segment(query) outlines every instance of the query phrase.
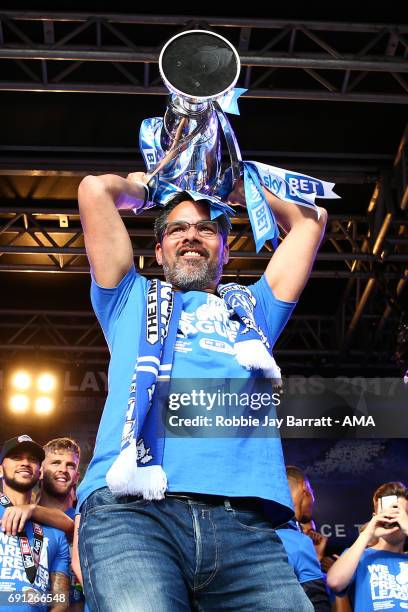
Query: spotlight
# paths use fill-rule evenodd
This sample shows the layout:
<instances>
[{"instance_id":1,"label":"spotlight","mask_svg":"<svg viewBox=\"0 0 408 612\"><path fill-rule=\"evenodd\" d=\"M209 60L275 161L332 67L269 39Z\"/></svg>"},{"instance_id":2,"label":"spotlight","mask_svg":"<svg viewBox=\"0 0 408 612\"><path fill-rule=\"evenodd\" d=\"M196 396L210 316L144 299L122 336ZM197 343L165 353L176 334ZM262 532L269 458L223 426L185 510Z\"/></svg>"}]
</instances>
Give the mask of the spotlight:
<instances>
[{"instance_id":1,"label":"spotlight","mask_svg":"<svg viewBox=\"0 0 408 612\"><path fill-rule=\"evenodd\" d=\"M9 405L12 412L17 413L24 413L28 410L29 406L29 399L27 395L21 394L16 394L11 396L9 401Z\"/></svg>"},{"instance_id":2,"label":"spotlight","mask_svg":"<svg viewBox=\"0 0 408 612\"><path fill-rule=\"evenodd\" d=\"M35 360L34 359L32 364L21 363L9 364L7 370L5 381L5 387L8 409L17 416L19 415L24 419L28 418L45 417L52 414L61 401L62 388L61 379L61 373L57 371L53 365Z\"/></svg>"},{"instance_id":3,"label":"spotlight","mask_svg":"<svg viewBox=\"0 0 408 612\"><path fill-rule=\"evenodd\" d=\"M55 390L57 382L55 376L50 373L46 372L42 374L37 378L37 386L38 390L42 393L49 393Z\"/></svg>"},{"instance_id":4,"label":"spotlight","mask_svg":"<svg viewBox=\"0 0 408 612\"><path fill-rule=\"evenodd\" d=\"M49 414L53 411L54 407L54 400L48 397L39 397L35 400L34 409L35 413L38 414Z\"/></svg>"},{"instance_id":5,"label":"spotlight","mask_svg":"<svg viewBox=\"0 0 408 612\"><path fill-rule=\"evenodd\" d=\"M32 382L32 377L27 371L21 370L16 372L12 377L12 386L16 389L20 391L26 391L30 387Z\"/></svg>"}]
</instances>

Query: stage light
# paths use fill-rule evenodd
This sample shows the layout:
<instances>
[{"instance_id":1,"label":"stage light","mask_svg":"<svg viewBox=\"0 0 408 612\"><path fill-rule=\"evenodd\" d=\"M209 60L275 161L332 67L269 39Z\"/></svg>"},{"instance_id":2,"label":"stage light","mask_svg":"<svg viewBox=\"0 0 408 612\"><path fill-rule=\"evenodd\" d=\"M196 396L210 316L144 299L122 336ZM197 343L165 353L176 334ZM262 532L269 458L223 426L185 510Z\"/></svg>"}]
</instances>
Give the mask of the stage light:
<instances>
[{"instance_id":1,"label":"stage light","mask_svg":"<svg viewBox=\"0 0 408 612\"><path fill-rule=\"evenodd\" d=\"M16 389L20 391L25 391L30 388L32 381L32 377L27 371L21 370L16 372L12 377L12 386Z\"/></svg>"},{"instance_id":2,"label":"stage light","mask_svg":"<svg viewBox=\"0 0 408 612\"><path fill-rule=\"evenodd\" d=\"M49 414L53 411L54 407L54 401L52 398L48 397L39 397L35 400L34 409L34 410L36 414Z\"/></svg>"},{"instance_id":3,"label":"stage light","mask_svg":"<svg viewBox=\"0 0 408 612\"><path fill-rule=\"evenodd\" d=\"M11 396L9 401L9 405L12 412L17 413L24 413L28 411L30 401L28 396L23 394L16 394Z\"/></svg>"},{"instance_id":4,"label":"stage light","mask_svg":"<svg viewBox=\"0 0 408 612\"><path fill-rule=\"evenodd\" d=\"M57 383L56 376L52 374L47 372L43 372L37 379L37 386L38 390L42 393L49 393L54 391L56 387Z\"/></svg>"},{"instance_id":5,"label":"stage light","mask_svg":"<svg viewBox=\"0 0 408 612\"><path fill-rule=\"evenodd\" d=\"M7 400L7 405L12 413L25 419L28 418L45 417L53 413L56 407L61 403L62 397L62 378L61 374L53 365L43 362L37 363L34 359L32 364L22 362L13 364L9 364L4 384Z\"/></svg>"}]
</instances>

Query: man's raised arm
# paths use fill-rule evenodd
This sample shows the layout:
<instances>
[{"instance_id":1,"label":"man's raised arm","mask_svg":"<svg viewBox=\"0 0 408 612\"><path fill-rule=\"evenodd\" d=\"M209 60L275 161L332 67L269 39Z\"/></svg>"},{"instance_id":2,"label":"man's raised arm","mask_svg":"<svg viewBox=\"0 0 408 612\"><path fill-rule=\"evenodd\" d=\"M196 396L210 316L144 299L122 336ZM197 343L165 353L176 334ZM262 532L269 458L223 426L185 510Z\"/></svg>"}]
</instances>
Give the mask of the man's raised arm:
<instances>
[{"instance_id":1,"label":"man's raised arm","mask_svg":"<svg viewBox=\"0 0 408 612\"><path fill-rule=\"evenodd\" d=\"M133 254L132 245L126 228L118 211L121 208L132 208L132 198L144 201L145 190L142 183L145 175L141 173L132 173L132 180L127 179L111 174L99 176L86 176L79 185L78 196L79 207L87 254L94 277L97 283L107 288L115 287L129 270L133 264ZM128 195L127 204L123 204L123 194Z\"/></svg>"},{"instance_id":2,"label":"man's raised arm","mask_svg":"<svg viewBox=\"0 0 408 612\"><path fill-rule=\"evenodd\" d=\"M340 593L346 589L352 580L361 558L366 548L370 546L372 539L378 537L380 532L384 532L384 525L387 525L387 533L390 534L397 532L400 527L395 525L395 517L398 513L392 508L374 515L356 540L336 561L330 568L327 574L327 585L334 591Z\"/></svg>"},{"instance_id":3,"label":"man's raised arm","mask_svg":"<svg viewBox=\"0 0 408 612\"><path fill-rule=\"evenodd\" d=\"M297 301L310 275L315 258L321 241L323 237L327 218L327 211L323 208L319 208L321 218L317 219L316 211L281 200L267 192L267 198L278 223L287 233L275 252L265 271L266 279L276 298L285 301Z\"/></svg>"},{"instance_id":4,"label":"man's raised arm","mask_svg":"<svg viewBox=\"0 0 408 612\"><path fill-rule=\"evenodd\" d=\"M265 277L276 298L285 301L297 301L309 277L324 231L327 219L327 211L323 208L319 208L321 218L317 219L316 211L279 199L264 188L264 192L278 224L287 234L281 242L272 257L265 271ZM234 204L245 204L245 198L243 181L240 180L229 197L229 203Z\"/></svg>"}]
</instances>

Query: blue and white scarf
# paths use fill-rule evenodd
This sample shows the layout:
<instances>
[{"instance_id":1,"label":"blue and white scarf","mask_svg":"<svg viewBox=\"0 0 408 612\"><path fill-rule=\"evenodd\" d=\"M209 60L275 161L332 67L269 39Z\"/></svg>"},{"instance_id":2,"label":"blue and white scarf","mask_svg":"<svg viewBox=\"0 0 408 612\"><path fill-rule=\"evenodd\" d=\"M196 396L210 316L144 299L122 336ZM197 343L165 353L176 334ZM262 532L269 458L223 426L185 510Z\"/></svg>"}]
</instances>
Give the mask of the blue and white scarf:
<instances>
[{"instance_id":1,"label":"blue and white scarf","mask_svg":"<svg viewBox=\"0 0 408 612\"><path fill-rule=\"evenodd\" d=\"M158 500L163 498L167 487L167 478L162 466L165 437L163 414L155 393L156 382L170 380L174 349L182 307L182 293L172 291L171 284L155 279L149 280L138 354L131 383L128 403L122 435L120 454L107 473L106 479L109 487L113 494L118 496L131 495L140 495L149 500ZM218 286L217 293L225 302L230 316L237 315L244 327L237 337L234 348L237 361L248 370L261 370L266 378L280 379L280 370L273 357L266 333L267 328L262 309L256 303L255 297L247 287L233 283Z\"/></svg>"}]
</instances>

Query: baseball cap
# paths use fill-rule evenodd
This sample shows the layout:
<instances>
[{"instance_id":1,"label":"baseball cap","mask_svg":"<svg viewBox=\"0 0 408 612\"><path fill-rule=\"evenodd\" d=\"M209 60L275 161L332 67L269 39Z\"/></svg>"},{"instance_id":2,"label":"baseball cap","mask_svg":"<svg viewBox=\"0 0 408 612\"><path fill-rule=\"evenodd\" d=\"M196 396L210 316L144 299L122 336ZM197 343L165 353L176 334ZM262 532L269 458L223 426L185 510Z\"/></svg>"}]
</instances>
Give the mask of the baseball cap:
<instances>
[{"instance_id":1,"label":"baseball cap","mask_svg":"<svg viewBox=\"0 0 408 612\"><path fill-rule=\"evenodd\" d=\"M0 464L2 463L4 458L12 451L17 449L22 451L25 450L31 451L35 457L37 457L40 463L44 460L45 454L43 449L40 445L33 441L31 437L25 434L8 440L4 443L0 453Z\"/></svg>"}]
</instances>

